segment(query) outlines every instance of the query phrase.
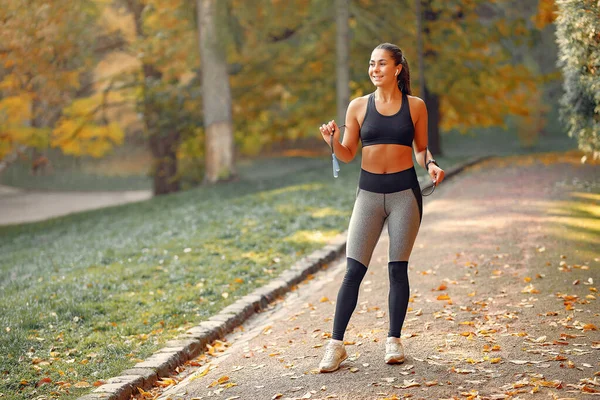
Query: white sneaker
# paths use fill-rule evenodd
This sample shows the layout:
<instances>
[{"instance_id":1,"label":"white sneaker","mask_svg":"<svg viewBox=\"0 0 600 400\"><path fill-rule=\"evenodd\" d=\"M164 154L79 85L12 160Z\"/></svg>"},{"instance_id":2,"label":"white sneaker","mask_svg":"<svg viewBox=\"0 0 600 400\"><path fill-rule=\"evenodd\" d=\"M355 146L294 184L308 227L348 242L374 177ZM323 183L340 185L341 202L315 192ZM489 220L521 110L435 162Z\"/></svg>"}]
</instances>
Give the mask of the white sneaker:
<instances>
[{"instance_id":1,"label":"white sneaker","mask_svg":"<svg viewBox=\"0 0 600 400\"><path fill-rule=\"evenodd\" d=\"M319 365L320 372L331 372L335 371L339 369L340 365L348 356L344 346L343 342L335 341L331 340L326 346L326 350L322 360Z\"/></svg>"},{"instance_id":2,"label":"white sneaker","mask_svg":"<svg viewBox=\"0 0 600 400\"><path fill-rule=\"evenodd\" d=\"M405 359L404 354L404 350L400 339L393 337L388 337L386 342L386 346L385 363L390 364L403 363Z\"/></svg>"}]
</instances>

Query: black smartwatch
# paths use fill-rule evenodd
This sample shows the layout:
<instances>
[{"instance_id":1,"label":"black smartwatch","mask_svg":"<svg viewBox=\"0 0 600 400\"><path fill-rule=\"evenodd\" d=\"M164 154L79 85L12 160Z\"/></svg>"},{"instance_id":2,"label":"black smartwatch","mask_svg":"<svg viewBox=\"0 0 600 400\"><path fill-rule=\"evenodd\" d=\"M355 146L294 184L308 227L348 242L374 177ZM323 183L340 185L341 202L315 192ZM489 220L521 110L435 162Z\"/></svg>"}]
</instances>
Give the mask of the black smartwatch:
<instances>
[{"instance_id":1,"label":"black smartwatch","mask_svg":"<svg viewBox=\"0 0 600 400\"><path fill-rule=\"evenodd\" d=\"M432 163L439 167L439 166L436 161L435 159L431 159L427 161L425 167L427 172L429 172L429 168L428 170L429 164L431 164Z\"/></svg>"}]
</instances>

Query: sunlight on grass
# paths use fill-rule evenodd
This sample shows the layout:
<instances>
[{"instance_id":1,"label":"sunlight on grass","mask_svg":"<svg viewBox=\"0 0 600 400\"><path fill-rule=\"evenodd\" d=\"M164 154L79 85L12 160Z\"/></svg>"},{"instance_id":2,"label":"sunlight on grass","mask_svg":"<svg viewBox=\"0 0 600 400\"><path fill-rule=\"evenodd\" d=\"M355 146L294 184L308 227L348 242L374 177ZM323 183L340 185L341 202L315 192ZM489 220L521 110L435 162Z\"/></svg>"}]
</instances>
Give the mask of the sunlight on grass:
<instances>
[{"instance_id":1,"label":"sunlight on grass","mask_svg":"<svg viewBox=\"0 0 600 400\"><path fill-rule=\"evenodd\" d=\"M304 243L308 243L315 244L313 243L323 244L332 239L340 232L338 231L313 231L315 230L308 231L304 230L300 230L287 237L284 240L287 242Z\"/></svg>"},{"instance_id":2,"label":"sunlight on grass","mask_svg":"<svg viewBox=\"0 0 600 400\"><path fill-rule=\"evenodd\" d=\"M595 202L595 206L596 210L600 209L600 194L591 193L575 192L571 192L570 194L571 196Z\"/></svg>"},{"instance_id":3,"label":"sunlight on grass","mask_svg":"<svg viewBox=\"0 0 600 400\"><path fill-rule=\"evenodd\" d=\"M287 194L302 192L310 192L318 190L323 188L324 184L316 184L312 183L314 184L309 184L295 185L273 190L261 193L261 197L269 198L284 194L289 195Z\"/></svg>"},{"instance_id":4,"label":"sunlight on grass","mask_svg":"<svg viewBox=\"0 0 600 400\"><path fill-rule=\"evenodd\" d=\"M331 216L344 216L347 214L346 211L331 207L326 207L312 212L311 215L312 216L316 218L323 218Z\"/></svg>"}]
</instances>

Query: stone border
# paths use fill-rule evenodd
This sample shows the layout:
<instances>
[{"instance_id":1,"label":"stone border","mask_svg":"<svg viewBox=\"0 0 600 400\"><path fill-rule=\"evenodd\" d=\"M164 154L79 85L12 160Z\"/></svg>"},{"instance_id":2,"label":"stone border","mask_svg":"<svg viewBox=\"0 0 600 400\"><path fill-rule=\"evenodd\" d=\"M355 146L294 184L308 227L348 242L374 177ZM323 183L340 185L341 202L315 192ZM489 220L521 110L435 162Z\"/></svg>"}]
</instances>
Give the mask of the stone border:
<instances>
[{"instance_id":1,"label":"stone border","mask_svg":"<svg viewBox=\"0 0 600 400\"><path fill-rule=\"evenodd\" d=\"M215 315L197 325L175 339L167 341L164 347L157 351L147 359L122 372L120 376L111 378L103 385L97 388L91 393L81 396L77 400L128 400L132 394L136 394L138 386L145 390L151 388L154 383L163 377L167 377L174 369L187 361L195 358L205 350L206 346L215 340L223 337L245 322L248 318L264 309L278 297L290 291L292 287L303 281L309 274L313 274L345 252L346 244L346 231L336 237L325 247L314 252L298 261L266 285L257 289L228 306ZM472 159L446 171L446 179L456 175L467 167L483 161L491 157L486 156ZM432 183L428 182L422 189L431 187Z\"/></svg>"}]
</instances>

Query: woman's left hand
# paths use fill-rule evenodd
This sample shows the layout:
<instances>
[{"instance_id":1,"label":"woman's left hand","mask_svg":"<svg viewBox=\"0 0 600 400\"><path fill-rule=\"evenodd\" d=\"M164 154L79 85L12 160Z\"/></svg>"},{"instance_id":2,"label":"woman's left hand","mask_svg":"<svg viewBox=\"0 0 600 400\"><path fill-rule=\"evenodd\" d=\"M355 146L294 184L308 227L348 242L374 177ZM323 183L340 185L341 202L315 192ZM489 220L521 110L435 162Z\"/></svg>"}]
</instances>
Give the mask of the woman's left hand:
<instances>
[{"instance_id":1,"label":"woman's left hand","mask_svg":"<svg viewBox=\"0 0 600 400\"><path fill-rule=\"evenodd\" d=\"M445 174L444 170L432 163L429 165L429 169L428 171L431 178L433 182L436 186L444 180Z\"/></svg>"}]
</instances>

